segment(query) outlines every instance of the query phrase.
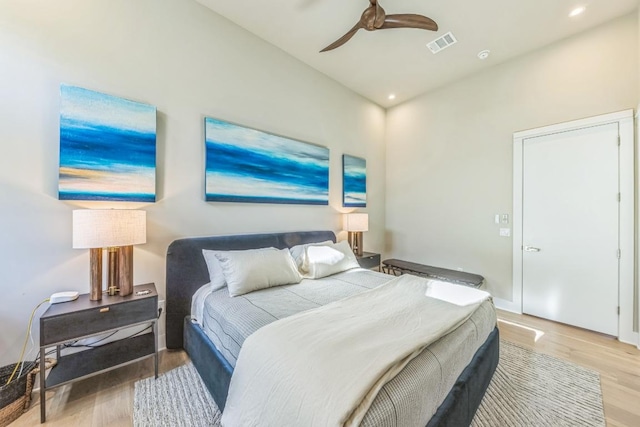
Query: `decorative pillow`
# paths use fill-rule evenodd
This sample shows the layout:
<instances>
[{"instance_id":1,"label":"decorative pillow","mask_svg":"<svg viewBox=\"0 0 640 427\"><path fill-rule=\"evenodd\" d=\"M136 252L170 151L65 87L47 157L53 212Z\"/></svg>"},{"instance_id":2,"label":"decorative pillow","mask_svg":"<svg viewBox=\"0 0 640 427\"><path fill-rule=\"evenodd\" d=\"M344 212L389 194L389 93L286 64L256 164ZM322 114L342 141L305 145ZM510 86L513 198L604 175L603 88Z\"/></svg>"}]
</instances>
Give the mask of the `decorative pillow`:
<instances>
[{"instance_id":1,"label":"decorative pillow","mask_svg":"<svg viewBox=\"0 0 640 427\"><path fill-rule=\"evenodd\" d=\"M355 256L346 240L338 243L324 246L308 246L306 249L306 261L308 265L308 275L305 277L316 279L320 278L358 267L359 265Z\"/></svg>"},{"instance_id":2,"label":"decorative pillow","mask_svg":"<svg viewBox=\"0 0 640 427\"><path fill-rule=\"evenodd\" d=\"M209 272L211 287L212 292L220 289L226 286L226 283L223 271L219 261L216 257L215 254L222 251L207 250L203 248L202 252Z\"/></svg>"},{"instance_id":3,"label":"decorative pillow","mask_svg":"<svg viewBox=\"0 0 640 427\"><path fill-rule=\"evenodd\" d=\"M308 270L308 266L306 260L306 248L310 246L321 246L332 245L334 241L328 240L327 241L310 243L306 244L298 245L294 246L289 249L293 258L294 259L299 270L305 274Z\"/></svg>"},{"instance_id":4,"label":"decorative pillow","mask_svg":"<svg viewBox=\"0 0 640 427\"><path fill-rule=\"evenodd\" d=\"M233 251L220 251L215 254L223 271L230 296L237 296L257 290L282 285L299 283L302 278L288 249L264 248L255 250Z\"/></svg>"}]
</instances>

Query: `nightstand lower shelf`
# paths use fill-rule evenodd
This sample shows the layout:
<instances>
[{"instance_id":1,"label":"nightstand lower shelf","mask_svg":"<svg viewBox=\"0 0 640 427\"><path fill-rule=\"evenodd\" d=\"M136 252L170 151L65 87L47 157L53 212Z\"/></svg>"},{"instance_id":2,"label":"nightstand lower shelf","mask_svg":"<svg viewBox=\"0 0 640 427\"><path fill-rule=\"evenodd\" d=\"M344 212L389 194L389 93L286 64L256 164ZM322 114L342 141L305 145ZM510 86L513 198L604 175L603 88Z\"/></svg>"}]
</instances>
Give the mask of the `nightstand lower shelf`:
<instances>
[{"instance_id":1,"label":"nightstand lower shelf","mask_svg":"<svg viewBox=\"0 0 640 427\"><path fill-rule=\"evenodd\" d=\"M102 346L61 357L57 365L52 368L46 379L46 390L74 381L92 376L117 367L126 365L148 357L156 356L154 333L147 333L139 336L110 343Z\"/></svg>"}]
</instances>

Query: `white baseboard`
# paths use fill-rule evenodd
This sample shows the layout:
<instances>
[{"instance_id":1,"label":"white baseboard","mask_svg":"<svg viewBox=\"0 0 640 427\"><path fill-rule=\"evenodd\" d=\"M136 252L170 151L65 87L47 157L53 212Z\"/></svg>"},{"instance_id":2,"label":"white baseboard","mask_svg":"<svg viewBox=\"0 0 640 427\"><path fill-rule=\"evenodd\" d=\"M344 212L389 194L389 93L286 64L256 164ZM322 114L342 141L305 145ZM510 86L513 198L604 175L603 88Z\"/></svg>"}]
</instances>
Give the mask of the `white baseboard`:
<instances>
[{"instance_id":1,"label":"white baseboard","mask_svg":"<svg viewBox=\"0 0 640 427\"><path fill-rule=\"evenodd\" d=\"M518 314L523 314L518 304L513 302L498 298L493 298L495 307L498 309ZM624 331L620 331L620 336L617 338L620 342L636 346L640 349L640 335L635 332Z\"/></svg>"},{"instance_id":2,"label":"white baseboard","mask_svg":"<svg viewBox=\"0 0 640 427\"><path fill-rule=\"evenodd\" d=\"M160 334L159 337L158 345L158 349L159 351L166 350L166 334Z\"/></svg>"},{"instance_id":3,"label":"white baseboard","mask_svg":"<svg viewBox=\"0 0 640 427\"><path fill-rule=\"evenodd\" d=\"M640 350L639 337L638 333L632 332L621 333L624 331L621 331L620 335L618 338L619 341L628 344L638 347Z\"/></svg>"},{"instance_id":4,"label":"white baseboard","mask_svg":"<svg viewBox=\"0 0 640 427\"><path fill-rule=\"evenodd\" d=\"M522 312L519 304L514 302L494 297L493 299L495 307L501 310L507 311L518 314L522 314Z\"/></svg>"}]
</instances>

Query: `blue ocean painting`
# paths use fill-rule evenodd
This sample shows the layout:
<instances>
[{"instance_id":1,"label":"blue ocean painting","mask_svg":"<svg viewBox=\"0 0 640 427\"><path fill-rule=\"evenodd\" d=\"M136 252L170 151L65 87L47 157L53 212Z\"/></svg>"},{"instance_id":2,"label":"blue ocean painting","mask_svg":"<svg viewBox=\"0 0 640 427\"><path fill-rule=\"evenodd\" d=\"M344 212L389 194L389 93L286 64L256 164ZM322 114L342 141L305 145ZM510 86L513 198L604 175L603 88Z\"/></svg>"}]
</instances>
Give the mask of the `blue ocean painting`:
<instances>
[{"instance_id":1,"label":"blue ocean painting","mask_svg":"<svg viewBox=\"0 0 640 427\"><path fill-rule=\"evenodd\" d=\"M328 205L329 187L329 149L300 141L278 136L211 118L205 118L206 170L206 179L205 188L207 201Z\"/></svg>"},{"instance_id":2,"label":"blue ocean painting","mask_svg":"<svg viewBox=\"0 0 640 427\"><path fill-rule=\"evenodd\" d=\"M343 207L366 207L366 159L347 155L343 155Z\"/></svg>"},{"instance_id":3,"label":"blue ocean painting","mask_svg":"<svg viewBox=\"0 0 640 427\"><path fill-rule=\"evenodd\" d=\"M156 107L73 86L62 84L61 89L59 200L88 200L154 202L156 197L155 184L156 156Z\"/></svg>"}]
</instances>

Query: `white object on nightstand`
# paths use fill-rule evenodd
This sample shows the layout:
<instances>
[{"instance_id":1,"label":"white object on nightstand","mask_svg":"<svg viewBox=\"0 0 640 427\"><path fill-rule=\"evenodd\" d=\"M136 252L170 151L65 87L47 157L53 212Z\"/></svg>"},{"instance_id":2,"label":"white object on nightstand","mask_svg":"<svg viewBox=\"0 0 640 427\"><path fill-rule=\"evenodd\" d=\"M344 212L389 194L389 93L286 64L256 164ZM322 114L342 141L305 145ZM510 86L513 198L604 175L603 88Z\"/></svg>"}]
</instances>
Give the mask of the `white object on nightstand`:
<instances>
[{"instance_id":1,"label":"white object on nightstand","mask_svg":"<svg viewBox=\"0 0 640 427\"><path fill-rule=\"evenodd\" d=\"M63 291L65 292L60 292L52 294L49 301L51 305L52 304L67 302L72 301L77 299L79 295L79 292L75 291Z\"/></svg>"}]
</instances>

